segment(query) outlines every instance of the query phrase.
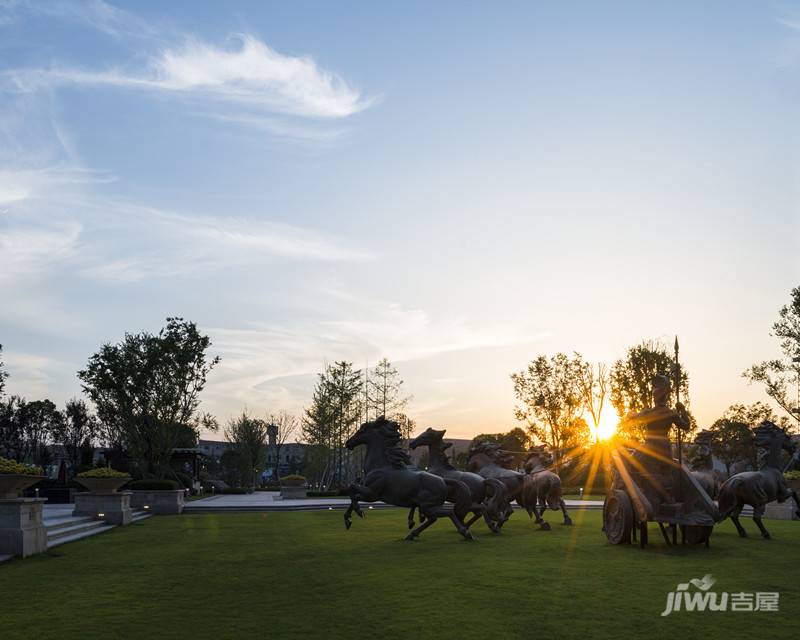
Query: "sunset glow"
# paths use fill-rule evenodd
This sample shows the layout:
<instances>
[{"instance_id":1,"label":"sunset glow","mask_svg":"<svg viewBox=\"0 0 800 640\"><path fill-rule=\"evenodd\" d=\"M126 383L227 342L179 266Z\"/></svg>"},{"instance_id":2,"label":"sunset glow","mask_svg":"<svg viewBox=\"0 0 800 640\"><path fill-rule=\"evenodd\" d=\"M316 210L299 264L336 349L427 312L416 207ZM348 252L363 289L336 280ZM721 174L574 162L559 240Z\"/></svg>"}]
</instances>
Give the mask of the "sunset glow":
<instances>
[{"instance_id":1,"label":"sunset glow","mask_svg":"<svg viewBox=\"0 0 800 640\"><path fill-rule=\"evenodd\" d=\"M613 407L609 403L605 403L601 412L599 423L595 429L591 416L587 413L585 418L590 426L590 430L595 441L602 441L610 439L616 432L619 421L619 419Z\"/></svg>"}]
</instances>

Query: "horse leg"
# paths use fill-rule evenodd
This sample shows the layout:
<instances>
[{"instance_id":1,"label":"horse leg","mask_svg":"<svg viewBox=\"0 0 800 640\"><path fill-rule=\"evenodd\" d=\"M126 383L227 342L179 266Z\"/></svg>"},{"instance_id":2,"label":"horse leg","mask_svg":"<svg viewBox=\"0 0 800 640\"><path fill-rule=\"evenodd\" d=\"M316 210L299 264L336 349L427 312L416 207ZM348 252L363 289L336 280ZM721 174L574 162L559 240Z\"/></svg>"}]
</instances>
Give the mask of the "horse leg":
<instances>
[{"instance_id":1,"label":"horse leg","mask_svg":"<svg viewBox=\"0 0 800 640\"><path fill-rule=\"evenodd\" d=\"M765 509L765 505L761 505L754 507L753 514L753 520L756 524L761 532L762 537L765 539L771 539L771 536L764 526L762 522L762 517L764 513Z\"/></svg>"},{"instance_id":2,"label":"horse leg","mask_svg":"<svg viewBox=\"0 0 800 640\"><path fill-rule=\"evenodd\" d=\"M433 524L437 519L435 516L428 515L425 519L417 528L413 530L403 539L407 541L411 541L415 539L423 531Z\"/></svg>"},{"instance_id":3,"label":"horse leg","mask_svg":"<svg viewBox=\"0 0 800 640\"><path fill-rule=\"evenodd\" d=\"M546 509L546 503L540 501L538 505L539 509L538 510L534 509L536 514L536 522L539 526L541 530L546 531L552 530L549 524L544 520L542 516Z\"/></svg>"},{"instance_id":4,"label":"horse leg","mask_svg":"<svg viewBox=\"0 0 800 640\"><path fill-rule=\"evenodd\" d=\"M415 525L414 517L415 509L416 511L416 506L412 506L408 514L408 529L413 529Z\"/></svg>"},{"instance_id":5,"label":"horse leg","mask_svg":"<svg viewBox=\"0 0 800 640\"><path fill-rule=\"evenodd\" d=\"M739 516L742 510L743 504L738 504L730 514L730 518L734 524L740 537L747 537L747 534L745 530L742 526L739 521Z\"/></svg>"},{"instance_id":6,"label":"horse leg","mask_svg":"<svg viewBox=\"0 0 800 640\"><path fill-rule=\"evenodd\" d=\"M359 497L368 502L378 501L378 497L371 488L365 485L359 485L355 483L349 486L348 493L350 494L351 502L344 514L344 519L345 525L348 531L352 523L351 515L354 511L359 517L363 518L364 514L359 505Z\"/></svg>"},{"instance_id":7,"label":"horse leg","mask_svg":"<svg viewBox=\"0 0 800 640\"><path fill-rule=\"evenodd\" d=\"M564 498L560 498L560 507L562 511L564 518L563 524L568 526L573 524L572 520L569 516L566 509Z\"/></svg>"},{"instance_id":8,"label":"horse leg","mask_svg":"<svg viewBox=\"0 0 800 640\"><path fill-rule=\"evenodd\" d=\"M477 508L472 511L473 515L465 524L466 527L469 528L479 519L480 519L483 514L482 510Z\"/></svg>"}]
</instances>

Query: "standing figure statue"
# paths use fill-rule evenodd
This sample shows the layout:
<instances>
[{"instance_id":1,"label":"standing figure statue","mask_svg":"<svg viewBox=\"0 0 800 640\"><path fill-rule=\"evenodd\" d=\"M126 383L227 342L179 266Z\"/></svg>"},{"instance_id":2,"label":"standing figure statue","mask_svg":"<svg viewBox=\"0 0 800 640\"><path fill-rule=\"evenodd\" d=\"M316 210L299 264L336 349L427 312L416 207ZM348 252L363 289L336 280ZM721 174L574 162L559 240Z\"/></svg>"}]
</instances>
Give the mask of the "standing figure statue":
<instances>
[{"instance_id":1,"label":"standing figure statue","mask_svg":"<svg viewBox=\"0 0 800 640\"><path fill-rule=\"evenodd\" d=\"M721 487L719 493L719 507L721 518L730 517L741 537L746 537L747 533L739 522L739 515L744 505L753 506L753 519L765 540L771 537L761 521L767 503L773 501L783 502L791 497L795 503L800 518L800 501L796 492L788 486L783 474L783 466L781 462L781 451L785 450L794 456L794 446L788 433L780 427L769 421L763 421L754 431L756 447L766 450L763 467L757 471L746 471L731 476Z\"/></svg>"},{"instance_id":2,"label":"standing figure statue","mask_svg":"<svg viewBox=\"0 0 800 640\"><path fill-rule=\"evenodd\" d=\"M359 505L359 500L370 502L380 501L407 508L417 508L426 519L421 525L409 532L405 539L411 541L440 517L448 517L462 536L469 540L473 539L464 520L472 505L472 496L469 489L464 483L457 480L445 478L410 467L409 454L399 446L402 437L398 423L381 416L374 421L362 424L359 430L344 443L348 450L353 450L356 446L365 445L367 449L364 464L365 478L350 485L349 492L351 503L345 512L344 519L347 530L351 525L351 514L355 511L359 517L364 517ZM453 507L445 506L447 501L453 502Z\"/></svg>"},{"instance_id":3,"label":"standing figure statue","mask_svg":"<svg viewBox=\"0 0 800 640\"><path fill-rule=\"evenodd\" d=\"M522 505L528 512L529 516L535 515L537 522L542 521L542 515L548 507L553 510L561 510L564 518L563 525L572 525L572 521L567 512L563 498L561 480L557 474L547 469L553 464L553 456L544 444L531 449L524 464L524 468L529 475L530 480L526 485L522 493ZM516 500L520 503L520 496Z\"/></svg>"},{"instance_id":4,"label":"standing figure statue","mask_svg":"<svg viewBox=\"0 0 800 640\"><path fill-rule=\"evenodd\" d=\"M635 455L649 477L649 490L645 490L651 500L657 502L675 502L680 499L680 477L677 464L673 461L670 437L670 430L673 425L680 430L687 430L691 423L683 403L677 402L674 410L668 406L671 390L669 377L662 375L655 375L652 381L652 389L653 407L625 417L624 423L631 426L638 426L643 428L645 436L644 442L638 447Z\"/></svg>"},{"instance_id":5,"label":"standing figure statue","mask_svg":"<svg viewBox=\"0 0 800 640\"><path fill-rule=\"evenodd\" d=\"M459 470L454 467L447 458L446 451L453 443L442 441L447 430L437 430L429 428L409 442L409 448L414 449L420 446L428 446L429 458L428 472L443 478L461 481L469 488L472 498L472 503L470 510L473 514L472 518L465 523L469 527L482 516L492 532L498 533L500 529L497 523L503 519L505 510L505 485L497 479L491 478L485 478L475 473ZM409 528L414 527L414 506L408 516Z\"/></svg>"}]
</instances>

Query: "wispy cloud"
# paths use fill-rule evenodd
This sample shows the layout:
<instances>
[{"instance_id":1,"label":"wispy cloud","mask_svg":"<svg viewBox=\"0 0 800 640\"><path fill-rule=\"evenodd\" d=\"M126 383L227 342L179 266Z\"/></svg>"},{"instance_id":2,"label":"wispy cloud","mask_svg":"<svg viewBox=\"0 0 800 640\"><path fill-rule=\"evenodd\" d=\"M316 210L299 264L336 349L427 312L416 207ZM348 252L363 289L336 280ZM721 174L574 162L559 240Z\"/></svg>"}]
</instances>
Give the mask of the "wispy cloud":
<instances>
[{"instance_id":1,"label":"wispy cloud","mask_svg":"<svg viewBox=\"0 0 800 640\"><path fill-rule=\"evenodd\" d=\"M150 58L145 68L137 71L128 71L120 69L92 70L64 67L10 70L4 73L6 89L24 92L66 84L91 85L106 85L138 90L202 96L277 113L314 118L343 118L362 111L374 103L374 98L367 98L336 74L321 68L310 56L298 57L281 54L253 36L238 35L239 47L222 48L189 37L180 45L165 49Z\"/></svg>"}]
</instances>

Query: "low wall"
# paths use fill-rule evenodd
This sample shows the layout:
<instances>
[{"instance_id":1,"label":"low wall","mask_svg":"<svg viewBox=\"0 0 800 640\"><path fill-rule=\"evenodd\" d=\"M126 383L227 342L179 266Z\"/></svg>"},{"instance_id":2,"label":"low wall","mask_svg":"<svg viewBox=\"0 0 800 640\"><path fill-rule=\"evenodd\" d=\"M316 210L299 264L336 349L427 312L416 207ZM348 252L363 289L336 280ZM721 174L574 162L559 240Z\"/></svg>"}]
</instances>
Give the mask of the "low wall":
<instances>
[{"instance_id":1,"label":"low wall","mask_svg":"<svg viewBox=\"0 0 800 640\"><path fill-rule=\"evenodd\" d=\"M179 489L177 490L136 490L132 491L131 504L132 508L139 510L145 510L158 515L177 515L182 513L185 505L185 494L183 490Z\"/></svg>"}]
</instances>

